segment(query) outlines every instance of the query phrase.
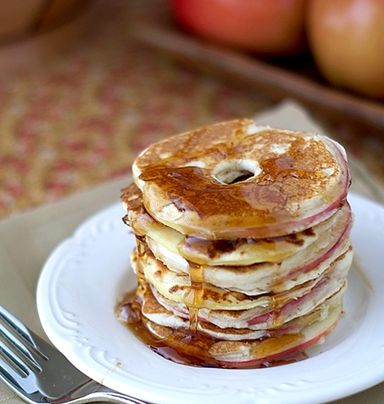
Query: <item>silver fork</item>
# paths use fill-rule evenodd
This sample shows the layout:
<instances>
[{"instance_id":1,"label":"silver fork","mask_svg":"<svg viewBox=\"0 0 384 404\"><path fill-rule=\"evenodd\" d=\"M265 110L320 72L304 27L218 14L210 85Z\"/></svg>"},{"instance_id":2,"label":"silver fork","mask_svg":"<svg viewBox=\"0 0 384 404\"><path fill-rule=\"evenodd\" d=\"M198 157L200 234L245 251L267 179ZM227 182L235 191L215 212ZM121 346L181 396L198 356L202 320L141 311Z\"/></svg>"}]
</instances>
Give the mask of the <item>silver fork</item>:
<instances>
[{"instance_id":1,"label":"silver fork","mask_svg":"<svg viewBox=\"0 0 384 404\"><path fill-rule=\"evenodd\" d=\"M30 403L79 403L97 401L119 402L133 404L146 404L145 402L127 395L122 394L108 388L87 377L73 366L58 350L31 331L0 305L0 378L23 399Z\"/></svg>"}]
</instances>

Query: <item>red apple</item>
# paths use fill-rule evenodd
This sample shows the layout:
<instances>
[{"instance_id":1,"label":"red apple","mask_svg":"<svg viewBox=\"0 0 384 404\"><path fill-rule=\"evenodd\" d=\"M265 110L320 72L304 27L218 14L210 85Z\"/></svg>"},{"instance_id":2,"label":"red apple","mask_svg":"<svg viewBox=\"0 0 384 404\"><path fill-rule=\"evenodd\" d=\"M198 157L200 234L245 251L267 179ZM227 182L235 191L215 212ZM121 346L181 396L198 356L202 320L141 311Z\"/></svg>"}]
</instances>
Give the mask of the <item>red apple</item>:
<instances>
[{"instance_id":1,"label":"red apple","mask_svg":"<svg viewBox=\"0 0 384 404\"><path fill-rule=\"evenodd\" d=\"M306 0L275 0L271 1L263 0L171 0L172 9L177 20L187 29L205 38L214 42L238 48L269 54L289 54L298 51L303 43L305 12Z\"/></svg>"},{"instance_id":2,"label":"red apple","mask_svg":"<svg viewBox=\"0 0 384 404\"><path fill-rule=\"evenodd\" d=\"M369 96L384 97L384 0L311 0L308 6L307 25L310 46L320 70L331 83L344 87Z\"/></svg>"}]
</instances>

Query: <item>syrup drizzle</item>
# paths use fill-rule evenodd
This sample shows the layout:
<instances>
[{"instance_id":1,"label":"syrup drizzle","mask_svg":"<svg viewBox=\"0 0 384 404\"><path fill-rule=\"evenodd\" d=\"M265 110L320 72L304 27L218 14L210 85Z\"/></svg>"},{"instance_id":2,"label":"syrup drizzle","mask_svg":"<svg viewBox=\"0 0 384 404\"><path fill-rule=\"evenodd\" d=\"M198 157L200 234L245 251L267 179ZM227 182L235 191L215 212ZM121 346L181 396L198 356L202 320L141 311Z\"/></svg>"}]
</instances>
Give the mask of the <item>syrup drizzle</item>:
<instances>
[{"instance_id":1,"label":"syrup drizzle","mask_svg":"<svg viewBox=\"0 0 384 404\"><path fill-rule=\"evenodd\" d=\"M189 272L191 283L191 293L193 293L192 303L188 304L190 327L191 331L195 333L197 332L198 324L198 319L199 309L203 308L204 300L203 301L204 293L204 267L195 263L189 262Z\"/></svg>"},{"instance_id":2,"label":"syrup drizzle","mask_svg":"<svg viewBox=\"0 0 384 404\"><path fill-rule=\"evenodd\" d=\"M169 329L169 334L163 338L159 338L149 331L141 314L141 302L135 291L127 294L117 306L116 311L116 315L130 330L133 334L153 351L168 360L184 365L204 367L228 367L255 368L278 366L300 361L308 357L304 352L292 352L291 354L285 355L283 360L277 358L272 361L265 360L255 361L250 361L253 363L233 364L218 361L211 357L208 352L210 347L218 341L213 338L205 336L198 332L194 332L192 329L182 332ZM295 334L288 334L281 337L273 338L268 338L260 342L251 349L253 355L261 357L265 357L279 349L280 346L293 345L300 342L301 334L297 333Z\"/></svg>"},{"instance_id":3,"label":"syrup drizzle","mask_svg":"<svg viewBox=\"0 0 384 404\"><path fill-rule=\"evenodd\" d=\"M174 335L172 329L168 338L157 338L154 334L150 332L145 323L141 314L141 302L136 293L136 290L126 294L120 303L116 306L116 317L127 326L134 335L154 352L167 359L180 364L193 366L208 367L220 367L208 354L205 358L201 357L200 358L177 350L172 346L177 345L185 344L184 346L202 345L206 346L208 352L209 346L213 343L211 338L202 336L200 334L190 331L185 332L181 339L178 334Z\"/></svg>"},{"instance_id":4,"label":"syrup drizzle","mask_svg":"<svg viewBox=\"0 0 384 404\"><path fill-rule=\"evenodd\" d=\"M200 158L210 156L209 162L214 161L230 160L233 156L244 155L244 146L248 154L252 150L252 158L258 161L262 172L249 181L242 181L224 185L216 180L212 174L213 167L209 165L205 168L185 165L187 155L190 162L196 157L183 149L179 157L173 152L169 159L162 160L149 158L146 163L142 162L140 179L145 182L156 184L154 188L173 204L181 212L194 211L199 218L194 225L196 235L212 238L232 238L226 231L218 232L213 228L214 237L208 232L199 233L204 229L204 219L214 216L221 212L226 216L231 229L239 230L242 236L249 233L243 228L250 229L253 236L268 236L272 225L289 222L296 217L290 208L293 202L300 203L327 189L331 179L322 172L322 167L334 167L333 177L338 178L340 174L340 168L336 163L336 159L323 143L299 136L293 136L289 138L290 148L284 155L264 154L265 150L252 149L255 141L253 137L240 136L238 144L224 142L219 144L215 143L203 151L199 149ZM274 133L275 139L271 138L271 133L259 134L259 140L268 150L268 145L281 142L280 134ZM337 200L340 193L340 187L336 186L328 192L330 201ZM146 206L149 210L153 199L147 195ZM269 230L264 232L264 225L270 225ZM256 231L260 226L263 230L259 235ZM243 212L242 216L237 215L239 211Z\"/></svg>"},{"instance_id":5,"label":"syrup drizzle","mask_svg":"<svg viewBox=\"0 0 384 404\"><path fill-rule=\"evenodd\" d=\"M268 338L253 346L251 350L253 356L259 357L264 358L262 357L267 357L273 355L280 347L289 345L293 346L299 344L303 337L299 332L294 334L287 334L277 337Z\"/></svg>"}]
</instances>

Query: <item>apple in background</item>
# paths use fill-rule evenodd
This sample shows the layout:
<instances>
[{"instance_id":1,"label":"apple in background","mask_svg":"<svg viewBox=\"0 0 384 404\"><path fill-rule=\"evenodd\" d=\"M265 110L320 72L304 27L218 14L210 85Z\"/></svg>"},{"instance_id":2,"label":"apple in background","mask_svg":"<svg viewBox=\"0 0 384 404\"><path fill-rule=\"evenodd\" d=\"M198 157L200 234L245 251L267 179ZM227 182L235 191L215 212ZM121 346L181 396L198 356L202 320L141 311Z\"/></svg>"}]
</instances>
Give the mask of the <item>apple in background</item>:
<instances>
[{"instance_id":1,"label":"apple in background","mask_svg":"<svg viewBox=\"0 0 384 404\"><path fill-rule=\"evenodd\" d=\"M208 40L221 44L241 49L253 51L264 54L277 55L291 54L300 50L304 42L305 10L306 0L171 0L172 11L179 23L187 29Z\"/></svg>"},{"instance_id":2,"label":"apple in background","mask_svg":"<svg viewBox=\"0 0 384 404\"><path fill-rule=\"evenodd\" d=\"M376 97L384 97L384 0L311 0L308 5L307 26L310 47L320 70L331 83L350 89L365 95Z\"/></svg>"}]
</instances>

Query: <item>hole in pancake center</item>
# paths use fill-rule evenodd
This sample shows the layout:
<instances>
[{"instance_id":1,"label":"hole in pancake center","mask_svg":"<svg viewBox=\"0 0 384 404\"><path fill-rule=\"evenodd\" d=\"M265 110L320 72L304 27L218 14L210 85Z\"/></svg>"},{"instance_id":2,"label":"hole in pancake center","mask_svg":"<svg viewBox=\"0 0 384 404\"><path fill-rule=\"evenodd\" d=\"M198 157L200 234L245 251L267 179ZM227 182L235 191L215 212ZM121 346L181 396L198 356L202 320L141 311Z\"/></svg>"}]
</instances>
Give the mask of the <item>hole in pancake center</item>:
<instances>
[{"instance_id":1,"label":"hole in pancake center","mask_svg":"<svg viewBox=\"0 0 384 404\"><path fill-rule=\"evenodd\" d=\"M228 160L220 163L216 166L212 173L215 178L219 181L224 184L232 184L236 183L243 182L260 174L261 170L257 162L253 160Z\"/></svg>"},{"instance_id":2,"label":"hole in pancake center","mask_svg":"<svg viewBox=\"0 0 384 404\"><path fill-rule=\"evenodd\" d=\"M227 184L231 184L239 182L244 181L254 176L255 175L251 172L246 170L243 171L238 173L240 175L234 179L230 182Z\"/></svg>"}]
</instances>

